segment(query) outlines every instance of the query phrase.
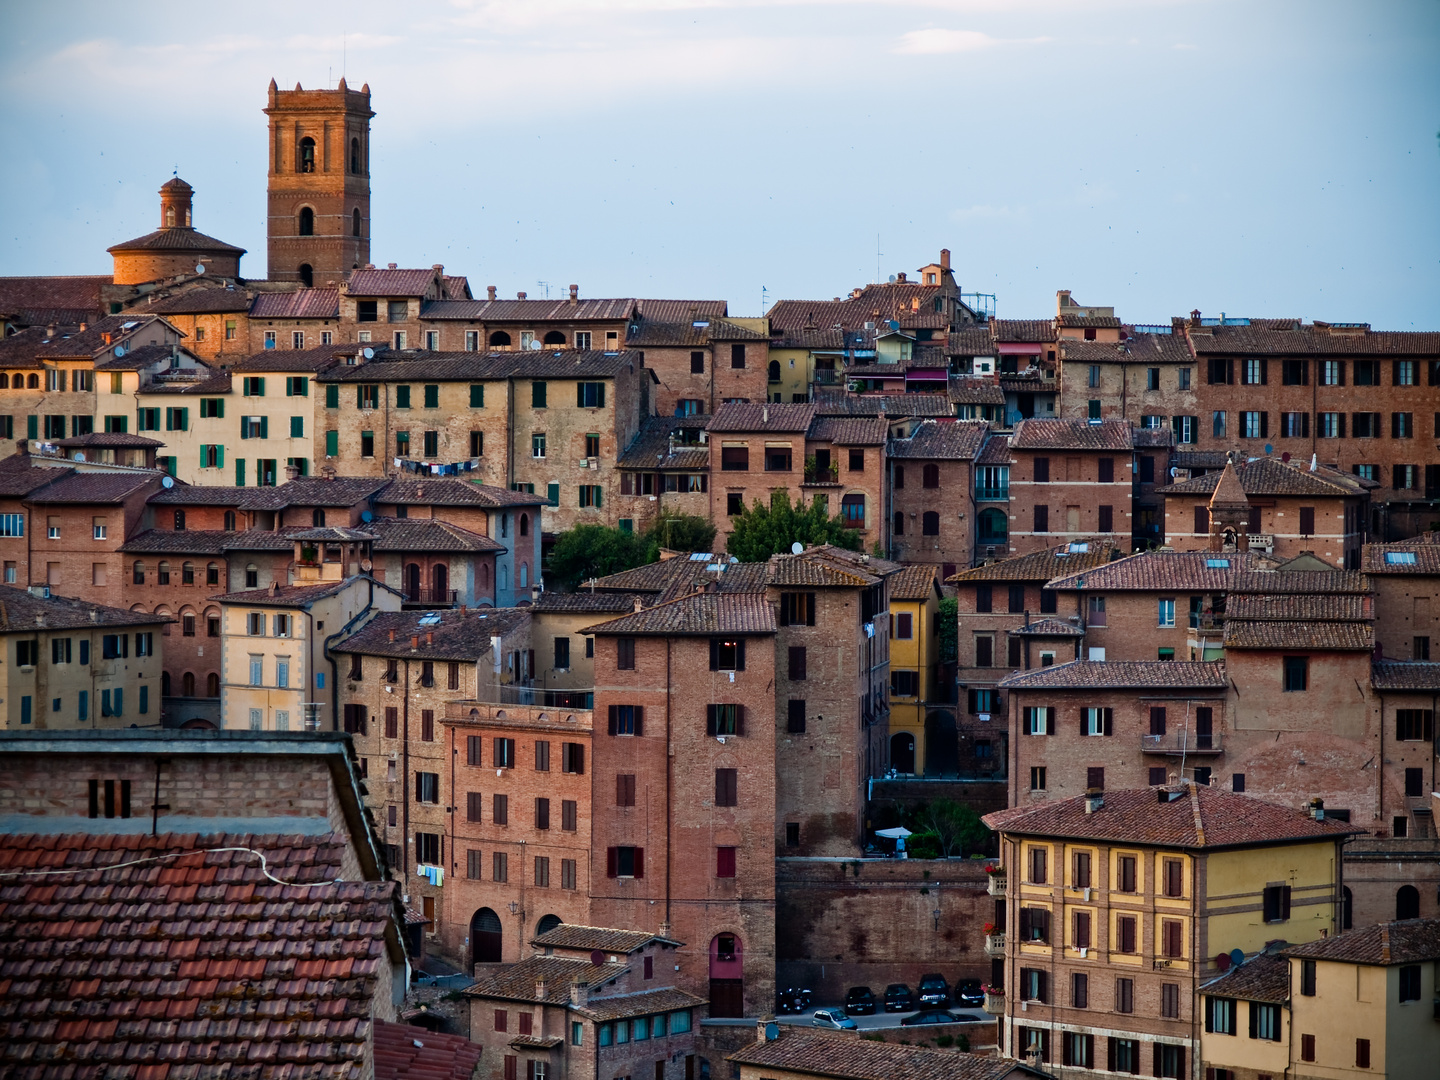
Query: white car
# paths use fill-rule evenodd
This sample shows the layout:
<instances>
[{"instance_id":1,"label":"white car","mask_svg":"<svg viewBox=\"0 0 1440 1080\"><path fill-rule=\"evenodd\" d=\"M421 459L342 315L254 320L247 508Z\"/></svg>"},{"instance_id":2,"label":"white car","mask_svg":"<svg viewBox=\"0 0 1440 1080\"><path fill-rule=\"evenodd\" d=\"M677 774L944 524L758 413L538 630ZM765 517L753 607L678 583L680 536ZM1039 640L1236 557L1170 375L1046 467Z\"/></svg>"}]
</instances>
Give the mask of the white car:
<instances>
[{"instance_id":1,"label":"white car","mask_svg":"<svg viewBox=\"0 0 1440 1080\"><path fill-rule=\"evenodd\" d=\"M858 1025L840 1009L826 1009L822 1008L814 1011L811 1018L811 1025L821 1027L846 1030L855 1030Z\"/></svg>"}]
</instances>

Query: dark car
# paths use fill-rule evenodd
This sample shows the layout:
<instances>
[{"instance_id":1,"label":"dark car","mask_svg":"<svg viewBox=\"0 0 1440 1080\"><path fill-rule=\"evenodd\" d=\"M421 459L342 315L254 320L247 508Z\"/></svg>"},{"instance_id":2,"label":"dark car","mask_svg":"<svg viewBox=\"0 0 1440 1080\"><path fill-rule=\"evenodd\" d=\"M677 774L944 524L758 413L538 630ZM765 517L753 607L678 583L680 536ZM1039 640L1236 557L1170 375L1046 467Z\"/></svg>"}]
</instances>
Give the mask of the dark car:
<instances>
[{"instance_id":1,"label":"dark car","mask_svg":"<svg viewBox=\"0 0 1440 1080\"><path fill-rule=\"evenodd\" d=\"M909 987L904 984L891 984L885 988L884 1007L886 1012L903 1012L912 1010L914 1006L913 996Z\"/></svg>"},{"instance_id":2,"label":"dark car","mask_svg":"<svg viewBox=\"0 0 1440 1080\"><path fill-rule=\"evenodd\" d=\"M876 1013L877 1009L875 996L869 987L859 986L850 988L847 992L844 1005L845 1012L849 1015L872 1015Z\"/></svg>"},{"instance_id":3,"label":"dark car","mask_svg":"<svg viewBox=\"0 0 1440 1080\"><path fill-rule=\"evenodd\" d=\"M964 1022L962 1018L946 1010L933 1009L920 1012L901 1020L901 1026L910 1026L958 1023Z\"/></svg>"},{"instance_id":4,"label":"dark car","mask_svg":"<svg viewBox=\"0 0 1440 1080\"><path fill-rule=\"evenodd\" d=\"M950 998L948 983L943 976L937 973L923 975L918 988L918 1003L921 1008L942 1008L949 1004Z\"/></svg>"},{"instance_id":5,"label":"dark car","mask_svg":"<svg viewBox=\"0 0 1440 1080\"><path fill-rule=\"evenodd\" d=\"M954 993L954 1001L956 1005L979 1008L983 1006L984 994L980 980L974 979L965 979L957 981Z\"/></svg>"}]
</instances>

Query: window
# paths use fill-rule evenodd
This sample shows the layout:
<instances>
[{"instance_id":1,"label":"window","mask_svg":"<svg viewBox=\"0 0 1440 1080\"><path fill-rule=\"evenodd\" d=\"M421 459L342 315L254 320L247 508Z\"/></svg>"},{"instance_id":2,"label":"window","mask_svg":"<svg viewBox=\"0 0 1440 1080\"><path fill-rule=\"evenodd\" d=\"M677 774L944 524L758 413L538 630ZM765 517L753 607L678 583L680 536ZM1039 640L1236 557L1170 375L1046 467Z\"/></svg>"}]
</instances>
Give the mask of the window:
<instances>
[{"instance_id":1,"label":"window","mask_svg":"<svg viewBox=\"0 0 1440 1080\"><path fill-rule=\"evenodd\" d=\"M1132 855L1122 855L1117 858L1117 890L1126 893L1135 893L1137 889L1137 864L1136 857Z\"/></svg>"},{"instance_id":2,"label":"window","mask_svg":"<svg viewBox=\"0 0 1440 1080\"><path fill-rule=\"evenodd\" d=\"M1036 533L1049 533L1048 516L1048 506L1042 505L1033 506L1033 531Z\"/></svg>"},{"instance_id":3,"label":"window","mask_svg":"<svg viewBox=\"0 0 1440 1080\"><path fill-rule=\"evenodd\" d=\"M816 594L811 591L801 593L782 593L780 600L780 624L785 626L792 625L815 626L815 612Z\"/></svg>"},{"instance_id":4,"label":"window","mask_svg":"<svg viewBox=\"0 0 1440 1080\"><path fill-rule=\"evenodd\" d=\"M1167 920L1161 920L1161 955L1170 958L1179 958L1183 956L1183 924L1178 920Z\"/></svg>"},{"instance_id":5,"label":"window","mask_svg":"<svg viewBox=\"0 0 1440 1080\"><path fill-rule=\"evenodd\" d=\"M1346 414L1333 412L1318 413L1317 422L1317 433L1320 438L1344 438L1346 430Z\"/></svg>"},{"instance_id":6,"label":"window","mask_svg":"<svg viewBox=\"0 0 1440 1080\"><path fill-rule=\"evenodd\" d=\"M726 640L717 638L710 641L710 671L743 671L745 667L745 639Z\"/></svg>"},{"instance_id":7,"label":"window","mask_svg":"<svg viewBox=\"0 0 1440 1080\"><path fill-rule=\"evenodd\" d=\"M493 738L493 757L492 766L498 768L515 768L515 740L511 738L498 738Z\"/></svg>"},{"instance_id":8,"label":"window","mask_svg":"<svg viewBox=\"0 0 1440 1080\"><path fill-rule=\"evenodd\" d=\"M1042 791L1046 790L1046 767L1040 766L1032 766L1030 770L1030 791Z\"/></svg>"},{"instance_id":9,"label":"window","mask_svg":"<svg viewBox=\"0 0 1440 1080\"><path fill-rule=\"evenodd\" d=\"M562 742L562 772L577 775L585 773L584 764L585 749L583 744L571 742Z\"/></svg>"},{"instance_id":10,"label":"window","mask_svg":"<svg viewBox=\"0 0 1440 1080\"><path fill-rule=\"evenodd\" d=\"M1291 886L1278 884L1266 886L1263 891L1263 921L1269 923L1286 921L1290 918L1291 895Z\"/></svg>"},{"instance_id":11,"label":"window","mask_svg":"<svg viewBox=\"0 0 1440 1080\"><path fill-rule=\"evenodd\" d=\"M1433 710L1401 709L1396 712L1397 741L1427 741L1433 738Z\"/></svg>"},{"instance_id":12,"label":"window","mask_svg":"<svg viewBox=\"0 0 1440 1080\"><path fill-rule=\"evenodd\" d=\"M746 365L745 349L743 344L737 343L731 345L731 352L730 365L732 369L744 369Z\"/></svg>"},{"instance_id":13,"label":"window","mask_svg":"<svg viewBox=\"0 0 1440 1080\"><path fill-rule=\"evenodd\" d=\"M1113 734L1113 709L1106 707L1087 707L1081 709L1081 733L1085 736L1104 736Z\"/></svg>"},{"instance_id":14,"label":"window","mask_svg":"<svg viewBox=\"0 0 1440 1080\"><path fill-rule=\"evenodd\" d=\"M1367 1069L1371 1067L1370 1050L1370 1040L1363 1038L1356 1038L1356 1048L1355 1063L1357 1068L1362 1068Z\"/></svg>"},{"instance_id":15,"label":"window","mask_svg":"<svg viewBox=\"0 0 1440 1080\"><path fill-rule=\"evenodd\" d=\"M561 827L563 831L577 831L577 823L578 803L573 800L562 800L562 820ZM567 887L574 888L573 884Z\"/></svg>"},{"instance_id":16,"label":"window","mask_svg":"<svg viewBox=\"0 0 1440 1080\"><path fill-rule=\"evenodd\" d=\"M1054 707L1025 707L1023 714L1025 735L1048 735L1053 734L1054 722Z\"/></svg>"},{"instance_id":17,"label":"window","mask_svg":"<svg viewBox=\"0 0 1440 1080\"><path fill-rule=\"evenodd\" d=\"M424 803L437 804L439 800L439 773L417 771L415 775L417 801Z\"/></svg>"},{"instance_id":18,"label":"window","mask_svg":"<svg viewBox=\"0 0 1440 1080\"><path fill-rule=\"evenodd\" d=\"M582 508L600 508L602 504L602 487L598 485L579 485L578 492L578 505Z\"/></svg>"},{"instance_id":19,"label":"window","mask_svg":"<svg viewBox=\"0 0 1440 1080\"><path fill-rule=\"evenodd\" d=\"M534 877L533 884L540 888L548 888L550 875L549 870L550 861L548 857L536 856L534 862ZM526 1013L521 1015L522 1028L528 1028L530 1015ZM548 819L545 827L548 828Z\"/></svg>"},{"instance_id":20,"label":"window","mask_svg":"<svg viewBox=\"0 0 1440 1080\"><path fill-rule=\"evenodd\" d=\"M643 848L629 846L619 846L607 848L607 877L643 879Z\"/></svg>"},{"instance_id":21,"label":"window","mask_svg":"<svg viewBox=\"0 0 1440 1080\"><path fill-rule=\"evenodd\" d=\"M744 706L737 704L707 704L707 737L743 735L743 722Z\"/></svg>"},{"instance_id":22,"label":"window","mask_svg":"<svg viewBox=\"0 0 1440 1080\"><path fill-rule=\"evenodd\" d=\"M1312 960L1301 960L1301 996L1316 996L1316 962Z\"/></svg>"},{"instance_id":23,"label":"window","mask_svg":"<svg viewBox=\"0 0 1440 1080\"><path fill-rule=\"evenodd\" d=\"M577 386L577 407L590 408L603 408L605 404L605 384L601 382L579 382Z\"/></svg>"},{"instance_id":24,"label":"window","mask_svg":"<svg viewBox=\"0 0 1440 1080\"><path fill-rule=\"evenodd\" d=\"M1180 859L1165 859L1163 862L1164 896L1177 898L1183 896L1184 864Z\"/></svg>"},{"instance_id":25,"label":"window","mask_svg":"<svg viewBox=\"0 0 1440 1080\"><path fill-rule=\"evenodd\" d=\"M1283 658L1283 691L1288 692L1299 692L1308 690L1308 657L1298 657L1288 656Z\"/></svg>"},{"instance_id":26,"label":"window","mask_svg":"<svg viewBox=\"0 0 1440 1080\"><path fill-rule=\"evenodd\" d=\"M806 701L802 699L790 699L787 704L787 732L793 734L806 732Z\"/></svg>"},{"instance_id":27,"label":"window","mask_svg":"<svg viewBox=\"0 0 1440 1080\"><path fill-rule=\"evenodd\" d=\"M715 770L715 806L720 807L733 807L738 806L738 770L731 768L721 768Z\"/></svg>"},{"instance_id":28,"label":"window","mask_svg":"<svg viewBox=\"0 0 1440 1080\"><path fill-rule=\"evenodd\" d=\"M1378 438L1380 431L1380 414L1376 412L1357 412L1352 414L1352 432L1354 438Z\"/></svg>"},{"instance_id":29,"label":"window","mask_svg":"<svg viewBox=\"0 0 1440 1080\"><path fill-rule=\"evenodd\" d=\"M1289 438L1309 437L1309 414L1301 412L1286 412L1281 414L1282 425L1281 436Z\"/></svg>"},{"instance_id":30,"label":"window","mask_svg":"<svg viewBox=\"0 0 1440 1080\"><path fill-rule=\"evenodd\" d=\"M1032 847L1029 852L1029 882L1036 884L1046 884L1048 875L1048 850L1043 847Z\"/></svg>"},{"instance_id":31,"label":"window","mask_svg":"<svg viewBox=\"0 0 1440 1080\"><path fill-rule=\"evenodd\" d=\"M1398 999L1401 1003L1421 1000L1422 978L1422 969L1420 965L1404 965L1399 969L1398 990Z\"/></svg>"},{"instance_id":32,"label":"window","mask_svg":"<svg viewBox=\"0 0 1440 1080\"><path fill-rule=\"evenodd\" d=\"M1084 911L1077 911L1073 913L1072 930L1072 944L1075 948L1088 949L1091 944L1091 913Z\"/></svg>"},{"instance_id":33,"label":"window","mask_svg":"<svg viewBox=\"0 0 1440 1080\"><path fill-rule=\"evenodd\" d=\"M1161 1016L1165 1018L1178 1019L1180 1015L1180 986L1176 983L1162 983L1161 1006Z\"/></svg>"},{"instance_id":34,"label":"window","mask_svg":"<svg viewBox=\"0 0 1440 1080\"><path fill-rule=\"evenodd\" d=\"M1020 972L1020 981L1021 995L1023 1000L1046 1002L1048 998L1048 973L1041 969L1031 968L1022 968Z\"/></svg>"},{"instance_id":35,"label":"window","mask_svg":"<svg viewBox=\"0 0 1440 1080\"><path fill-rule=\"evenodd\" d=\"M1176 443L1191 445L1198 443L1198 418L1194 416L1177 415L1172 418L1172 429L1175 433Z\"/></svg>"},{"instance_id":36,"label":"window","mask_svg":"<svg viewBox=\"0 0 1440 1080\"><path fill-rule=\"evenodd\" d=\"M1164 628L1173 628L1175 624L1175 598L1161 598L1158 602L1158 626Z\"/></svg>"},{"instance_id":37,"label":"window","mask_svg":"<svg viewBox=\"0 0 1440 1080\"><path fill-rule=\"evenodd\" d=\"M508 883L508 857L507 853L497 851L492 853L492 881L499 883Z\"/></svg>"},{"instance_id":38,"label":"window","mask_svg":"<svg viewBox=\"0 0 1440 1080\"><path fill-rule=\"evenodd\" d=\"M1240 413L1242 425L1241 436L1245 438L1257 439L1265 437L1268 433L1268 413L1259 411L1244 411Z\"/></svg>"},{"instance_id":39,"label":"window","mask_svg":"<svg viewBox=\"0 0 1440 1080\"><path fill-rule=\"evenodd\" d=\"M616 807L632 807L636 805L636 774L617 774L616 781Z\"/></svg>"},{"instance_id":40,"label":"window","mask_svg":"<svg viewBox=\"0 0 1440 1080\"><path fill-rule=\"evenodd\" d=\"M1414 434L1414 414L1406 412L1396 412L1391 414L1391 437L1399 439L1404 438L1412 438Z\"/></svg>"}]
</instances>

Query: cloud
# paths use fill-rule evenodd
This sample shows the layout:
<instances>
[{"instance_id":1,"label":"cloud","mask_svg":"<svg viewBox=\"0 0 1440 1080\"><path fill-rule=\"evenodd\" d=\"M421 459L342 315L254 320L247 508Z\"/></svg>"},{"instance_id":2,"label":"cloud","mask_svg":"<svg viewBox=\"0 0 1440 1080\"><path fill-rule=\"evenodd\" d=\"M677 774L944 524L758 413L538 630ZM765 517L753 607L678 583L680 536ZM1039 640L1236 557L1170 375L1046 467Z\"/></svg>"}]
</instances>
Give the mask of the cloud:
<instances>
[{"instance_id":1,"label":"cloud","mask_svg":"<svg viewBox=\"0 0 1440 1080\"><path fill-rule=\"evenodd\" d=\"M982 51L1004 45L1039 44L1053 40L1048 37L1021 39L998 39L979 31L930 28L909 32L902 35L892 52L913 55L932 55Z\"/></svg>"}]
</instances>

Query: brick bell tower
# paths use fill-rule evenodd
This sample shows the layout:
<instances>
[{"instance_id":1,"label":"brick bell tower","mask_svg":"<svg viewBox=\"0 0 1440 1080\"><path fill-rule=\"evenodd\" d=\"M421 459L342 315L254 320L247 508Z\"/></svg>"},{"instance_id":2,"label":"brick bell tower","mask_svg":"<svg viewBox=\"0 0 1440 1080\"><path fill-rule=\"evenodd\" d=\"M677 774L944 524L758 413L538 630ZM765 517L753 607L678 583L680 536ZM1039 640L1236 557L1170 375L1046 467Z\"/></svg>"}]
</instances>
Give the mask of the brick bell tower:
<instances>
[{"instance_id":1,"label":"brick bell tower","mask_svg":"<svg viewBox=\"0 0 1440 1080\"><path fill-rule=\"evenodd\" d=\"M368 83L358 92L349 90L343 77L335 90L279 90L273 78L268 89L269 145L267 278L317 286L344 281L353 269L370 262L370 120L373 116Z\"/></svg>"}]
</instances>

